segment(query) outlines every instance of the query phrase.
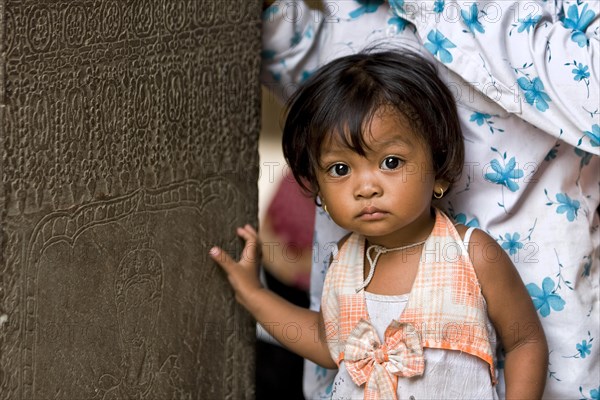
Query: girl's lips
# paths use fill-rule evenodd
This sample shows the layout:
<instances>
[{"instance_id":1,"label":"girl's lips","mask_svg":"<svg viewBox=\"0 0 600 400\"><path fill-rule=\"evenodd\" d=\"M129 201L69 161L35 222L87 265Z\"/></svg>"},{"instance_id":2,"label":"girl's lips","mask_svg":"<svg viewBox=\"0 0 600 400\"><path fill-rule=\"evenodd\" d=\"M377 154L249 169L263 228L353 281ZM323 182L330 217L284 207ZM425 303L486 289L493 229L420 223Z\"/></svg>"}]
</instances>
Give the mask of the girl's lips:
<instances>
[{"instance_id":1,"label":"girl's lips","mask_svg":"<svg viewBox=\"0 0 600 400\"><path fill-rule=\"evenodd\" d=\"M372 206L370 206L362 209L360 213L358 214L357 218L364 220L378 220L384 218L387 213L385 211Z\"/></svg>"}]
</instances>

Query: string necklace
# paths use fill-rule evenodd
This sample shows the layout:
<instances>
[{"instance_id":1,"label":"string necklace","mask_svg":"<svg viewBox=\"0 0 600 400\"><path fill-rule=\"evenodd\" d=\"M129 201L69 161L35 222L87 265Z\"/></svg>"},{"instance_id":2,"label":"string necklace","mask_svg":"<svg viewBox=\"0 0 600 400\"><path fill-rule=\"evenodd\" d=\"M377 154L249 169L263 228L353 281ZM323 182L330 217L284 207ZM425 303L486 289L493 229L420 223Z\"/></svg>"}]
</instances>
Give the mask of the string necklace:
<instances>
[{"instance_id":1,"label":"string necklace","mask_svg":"<svg viewBox=\"0 0 600 400\"><path fill-rule=\"evenodd\" d=\"M378 260L381 255L391 252L404 250L424 244L426 240L407 245L393 248L387 248L383 246L377 245L372 245L367 248L366 252L366 256L370 266L369 273L367 277L363 283L360 287L356 289L356 293L357 293L367 287L373 277L375 271L375 267ZM371 250L375 250L375 256L373 259L371 256Z\"/></svg>"}]
</instances>

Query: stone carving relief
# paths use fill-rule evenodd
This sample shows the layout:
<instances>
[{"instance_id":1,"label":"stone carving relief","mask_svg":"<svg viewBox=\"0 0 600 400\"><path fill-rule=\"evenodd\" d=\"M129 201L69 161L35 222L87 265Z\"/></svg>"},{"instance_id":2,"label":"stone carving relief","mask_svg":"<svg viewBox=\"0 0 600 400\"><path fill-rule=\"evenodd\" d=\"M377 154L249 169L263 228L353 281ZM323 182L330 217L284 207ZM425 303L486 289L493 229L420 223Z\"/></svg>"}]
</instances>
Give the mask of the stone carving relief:
<instances>
[{"instance_id":1,"label":"stone carving relief","mask_svg":"<svg viewBox=\"0 0 600 400\"><path fill-rule=\"evenodd\" d=\"M260 1L165 0L0 0L0 289L0 400L65 399L253 399L253 322L236 304L221 272L206 256L211 245L218 244L236 254L243 246L233 234L235 226L256 220L257 204L259 105Z\"/></svg>"}]
</instances>

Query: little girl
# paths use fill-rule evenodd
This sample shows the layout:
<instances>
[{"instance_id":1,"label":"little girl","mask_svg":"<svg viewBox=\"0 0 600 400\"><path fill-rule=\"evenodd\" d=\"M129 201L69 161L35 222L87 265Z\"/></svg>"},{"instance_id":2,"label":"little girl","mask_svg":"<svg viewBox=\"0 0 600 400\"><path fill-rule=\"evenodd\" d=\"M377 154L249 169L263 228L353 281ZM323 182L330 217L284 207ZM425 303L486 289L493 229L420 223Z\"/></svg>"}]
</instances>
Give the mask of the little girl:
<instances>
[{"instance_id":1,"label":"little girl","mask_svg":"<svg viewBox=\"0 0 600 400\"><path fill-rule=\"evenodd\" d=\"M339 368L332 390L333 399L495 399L497 333L505 355L506 398L534 399L542 396L547 371L547 344L532 302L510 259L488 234L454 224L442 211L432 206L433 198L441 198L462 173L463 143L453 98L430 63L413 53L382 52L353 55L336 60L320 69L292 96L283 136L284 155L297 181L308 190L336 223L352 232L340 242L326 277L320 313L291 305L261 286L258 276L257 232L248 224L237 232L247 242L239 263L216 246L210 250L211 257L224 269L240 303L284 346L326 368Z\"/></svg>"}]
</instances>

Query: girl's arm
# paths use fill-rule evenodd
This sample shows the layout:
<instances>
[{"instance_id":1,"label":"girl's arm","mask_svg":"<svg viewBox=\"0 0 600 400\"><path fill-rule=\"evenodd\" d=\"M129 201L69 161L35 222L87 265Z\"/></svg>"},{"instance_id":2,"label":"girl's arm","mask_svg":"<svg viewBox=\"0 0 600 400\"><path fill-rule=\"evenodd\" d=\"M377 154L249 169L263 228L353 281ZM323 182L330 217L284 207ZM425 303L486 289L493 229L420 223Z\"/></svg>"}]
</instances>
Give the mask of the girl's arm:
<instances>
[{"instance_id":1,"label":"girl's arm","mask_svg":"<svg viewBox=\"0 0 600 400\"><path fill-rule=\"evenodd\" d=\"M321 313L297 306L285 300L262 286L258 278L259 252L260 245L258 241L257 233L249 224L238 229L236 233L246 241L240 260L236 262L226 253L218 247L213 247L210 251L211 258L221 266L227 275L229 281L235 291L236 299L277 341L295 353L316 363L326 368L336 368L324 338L324 331Z\"/></svg>"},{"instance_id":2,"label":"girl's arm","mask_svg":"<svg viewBox=\"0 0 600 400\"><path fill-rule=\"evenodd\" d=\"M481 285L483 295L487 302L488 314L499 335L506 354L505 365L506 399L541 399L545 385L548 363L548 348L542 327L530 297L516 269L508 256L495 240L481 230L475 230L469 244L469 253Z\"/></svg>"}]
</instances>

